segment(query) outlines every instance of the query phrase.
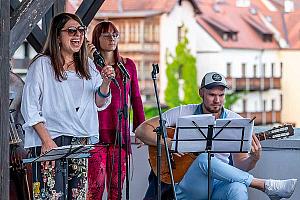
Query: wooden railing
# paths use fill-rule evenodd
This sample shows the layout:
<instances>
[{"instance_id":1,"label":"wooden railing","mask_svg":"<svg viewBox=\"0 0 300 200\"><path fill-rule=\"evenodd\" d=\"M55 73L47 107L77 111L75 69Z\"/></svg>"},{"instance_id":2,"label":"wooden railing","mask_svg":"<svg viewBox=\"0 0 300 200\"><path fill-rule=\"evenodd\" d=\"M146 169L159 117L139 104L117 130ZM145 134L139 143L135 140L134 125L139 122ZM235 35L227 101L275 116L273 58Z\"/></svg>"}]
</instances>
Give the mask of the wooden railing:
<instances>
[{"instance_id":1,"label":"wooden railing","mask_svg":"<svg viewBox=\"0 0 300 200\"><path fill-rule=\"evenodd\" d=\"M253 118L255 115L255 125L263 125L277 123L281 123L281 112L279 111L267 111L265 112L245 112L239 113L241 116L249 118Z\"/></svg>"},{"instance_id":2,"label":"wooden railing","mask_svg":"<svg viewBox=\"0 0 300 200\"><path fill-rule=\"evenodd\" d=\"M277 77L267 78L234 78L228 77L226 79L230 88L235 91L256 91L274 89L281 89L281 78Z\"/></svg>"}]
</instances>

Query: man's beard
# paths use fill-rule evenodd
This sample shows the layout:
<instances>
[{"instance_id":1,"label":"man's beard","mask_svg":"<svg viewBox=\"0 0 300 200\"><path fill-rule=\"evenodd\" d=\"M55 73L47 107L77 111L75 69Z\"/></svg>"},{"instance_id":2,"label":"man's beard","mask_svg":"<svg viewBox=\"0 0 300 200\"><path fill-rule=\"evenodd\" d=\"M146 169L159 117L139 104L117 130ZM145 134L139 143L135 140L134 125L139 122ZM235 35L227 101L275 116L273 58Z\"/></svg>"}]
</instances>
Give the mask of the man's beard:
<instances>
[{"instance_id":1,"label":"man's beard","mask_svg":"<svg viewBox=\"0 0 300 200\"><path fill-rule=\"evenodd\" d=\"M211 109L210 107L204 105L206 110L210 113L219 113L220 112L222 107L220 106L216 106L219 108L215 109ZM213 105L213 107L214 107L214 106Z\"/></svg>"}]
</instances>

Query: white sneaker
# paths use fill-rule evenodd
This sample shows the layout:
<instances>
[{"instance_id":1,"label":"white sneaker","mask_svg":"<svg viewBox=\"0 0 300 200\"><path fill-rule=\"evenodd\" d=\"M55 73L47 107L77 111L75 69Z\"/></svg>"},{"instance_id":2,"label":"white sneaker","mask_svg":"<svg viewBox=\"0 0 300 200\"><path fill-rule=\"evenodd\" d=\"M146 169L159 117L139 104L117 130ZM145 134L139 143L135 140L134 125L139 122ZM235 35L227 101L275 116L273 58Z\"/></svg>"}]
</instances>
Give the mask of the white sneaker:
<instances>
[{"instance_id":1,"label":"white sneaker","mask_svg":"<svg viewBox=\"0 0 300 200\"><path fill-rule=\"evenodd\" d=\"M297 179L278 180L275 180L269 179L265 181L265 192L269 197L272 200L278 200L282 198L290 198L293 193L295 189L295 184L296 186Z\"/></svg>"}]
</instances>

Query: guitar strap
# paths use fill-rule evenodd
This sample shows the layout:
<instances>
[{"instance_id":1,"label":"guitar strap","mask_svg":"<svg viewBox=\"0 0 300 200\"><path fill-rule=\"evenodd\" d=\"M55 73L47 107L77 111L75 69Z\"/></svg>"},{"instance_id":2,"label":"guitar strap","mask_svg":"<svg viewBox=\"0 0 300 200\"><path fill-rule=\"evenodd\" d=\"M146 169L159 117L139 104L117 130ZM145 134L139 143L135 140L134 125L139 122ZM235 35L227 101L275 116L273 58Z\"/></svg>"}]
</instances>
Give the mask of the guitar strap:
<instances>
[{"instance_id":1,"label":"guitar strap","mask_svg":"<svg viewBox=\"0 0 300 200\"><path fill-rule=\"evenodd\" d=\"M196 115L205 114L203 113L202 104L199 104L196 109L194 113L192 114L194 115ZM222 108L222 112L220 116L220 119L224 119L227 118L227 114L223 106Z\"/></svg>"}]
</instances>

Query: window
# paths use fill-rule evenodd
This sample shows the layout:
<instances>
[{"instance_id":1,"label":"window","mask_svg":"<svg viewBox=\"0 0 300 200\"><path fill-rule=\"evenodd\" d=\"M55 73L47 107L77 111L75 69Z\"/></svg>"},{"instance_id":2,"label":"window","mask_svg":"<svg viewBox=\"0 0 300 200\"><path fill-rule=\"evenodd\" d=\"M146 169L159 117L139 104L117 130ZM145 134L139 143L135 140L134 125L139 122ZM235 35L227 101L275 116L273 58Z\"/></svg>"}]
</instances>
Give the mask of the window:
<instances>
[{"instance_id":1,"label":"window","mask_svg":"<svg viewBox=\"0 0 300 200\"><path fill-rule=\"evenodd\" d=\"M184 29L183 31L184 28L182 24L181 26L177 27L178 41L179 42L181 42L184 37Z\"/></svg>"},{"instance_id":2,"label":"window","mask_svg":"<svg viewBox=\"0 0 300 200\"><path fill-rule=\"evenodd\" d=\"M242 77L245 78L246 76L246 64L244 63L242 63Z\"/></svg>"},{"instance_id":3,"label":"window","mask_svg":"<svg viewBox=\"0 0 300 200\"><path fill-rule=\"evenodd\" d=\"M261 73L261 77L265 77L265 73L266 65L264 62L262 65Z\"/></svg>"},{"instance_id":4,"label":"window","mask_svg":"<svg viewBox=\"0 0 300 200\"><path fill-rule=\"evenodd\" d=\"M280 62L280 77L282 77L283 69L283 64L284 63Z\"/></svg>"},{"instance_id":5,"label":"window","mask_svg":"<svg viewBox=\"0 0 300 200\"><path fill-rule=\"evenodd\" d=\"M247 107L247 103L246 99L243 99L243 112L247 112L247 108L245 107Z\"/></svg>"},{"instance_id":6,"label":"window","mask_svg":"<svg viewBox=\"0 0 300 200\"><path fill-rule=\"evenodd\" d=\"M237 33L232 33L231 37L233 41L238 41L238 38Z\"/></svg>"},{"instance_id":7,"label":"window","mask_svg":"<svg viewBox=\"0 0 300 200\"><path fill-rule=\"evenodd\" d=\"M222 39L225 41L228 41L228 34L227 33L223 33L222 35Z\"/></svg>"},{"instance_id":8,"label":"window","mask_svg":"<svg viewBox=\"0 0 300 200\"><path fill-rule=\"evenodd\" d=\"M228 78L231 78L232 74L231 73L231 63L228 62L226 65L227 75Z\"/></svg>"},{"instance_id":9,"label":"window","mask_svg":"<svg viewBox=\"0 0 300 200\"><path fill-rule=\"evenodd\" d=\"M271 63L271 77L274 77L275 73L275 63Z\"/></svg>"},{"instance_id":10,"label":"window","mask_svg":"<svg viewBox=\"0 0 300 200\"><path fill-rule=\"evenodd\" d=\"M129 26L129 42L133 42L134 43L139 42L139 24L137 23L130 23Z\"/></svg>"},{"instance_id":11,"label":"window","mask_svg":"<svg viewBox=\"0 0 300 200\"><path fill-rule=\"evenodd\" d=\"M135 62L137 70L137 75L139 80L142 80L143 71L143 67L141 65L141 61L137 60L135 60Z\"/></svg>"},{"instance_id":12,"label":"window","mask_svg":"<svg viewBox=\"0 0 300 200\"><path fill-rule=\"evenodd\" d=\"M255 63L253 66L253 77L256 78L257 76L257 65Z\"/></svg>"},{"instance_id":13,"label":"window","mask_svg":"<svg viewBox=\"0 0 300 200\"><path fill-rule=\"evenodd\" d=\"M154 42L159 42L159 26L158 25L154 25L153 33L154 37Z\"/></svg>"},{"instance_id":14,"label":"window","mask_svg":"<svg viewBox=\"0 0 300 200\"><path fill-rule=\"evenodd\" d=\"M158 42L159 40L159 29L158 25L151 23L145 23L144 30L144 35L145 39L144 37L145 42Z\"/></svg>"},{"instance_id":15,"label":"window","mask_svg":"<svg viewBox=\"0 0 300 200\"><path fill-rule=\"evenodd\" d=\"M275 101L276 100L272 99L272 111L275 111Z\"/></svg>"},{"instance_id":16,"label":"window","mask_svg":"<svg viewBox=\"0 0 300 200\"><path fill-rule=\"evenodd\" d=\"M120 35L119 41L120 43L124 43L125 42L126 32L126 28L125 24L121 23L123 24L119 24L118 28Z\"/></svg>"},{"instance_id":17,"label":"window","mask_svg":"<svg viewBox=\"0 0 300 200\"><path fill-rule=\"evenodd\" d=\"M263 37L263 41L266 42L272 42L273 38L273 35L271 34L263 34L262 37Z\"/></svg>"},{"instance_id":18,"label":"window","mask_svg":"<svg viewBox=\"0 0 300 200\"><path fill-rule=\"evenodd\" d=\"M263 100L263 110L265 113L266 109L266 104L267 104L266 100Z\"/></svg>"}]
</instances>

